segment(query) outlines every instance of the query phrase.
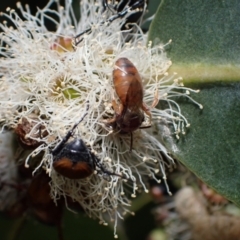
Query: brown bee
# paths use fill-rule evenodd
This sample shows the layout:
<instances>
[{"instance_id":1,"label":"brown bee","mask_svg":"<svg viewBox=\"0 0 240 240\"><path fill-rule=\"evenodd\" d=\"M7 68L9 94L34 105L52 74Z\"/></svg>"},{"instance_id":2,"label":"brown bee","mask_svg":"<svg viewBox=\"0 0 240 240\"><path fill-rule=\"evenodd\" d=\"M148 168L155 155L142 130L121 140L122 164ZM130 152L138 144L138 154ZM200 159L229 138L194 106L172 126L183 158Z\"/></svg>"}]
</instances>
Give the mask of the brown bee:
<instances>
[{"instance_id":1,"label":"brown bee","mask_svg":"<svg viewBox=\"0 0 240 240\"><path fill-rule=\"evenodd\" d=\"M146 104L143 101L144 92L143 87L142 80L137 69L134 65L129 59L125 58L120 58L116 61L113 73L113 81L115 90L120 102L119 104L113 99L112 103L115 113L115 117L107 121L108 124L116 124L119 129L124 133L130 133L131 137L130 152L132 148L132 132L140 128L144 119L144 111L149 117L151 123L151 115L150 110ZM157 106L158 100L156 97L153 102L151 107Z\"/></svg>"},{"instance_id":2,"label":"brown bee","mask_svg":"<svg viewBox=\"0 0 240 240\"><path fill-rule=\"evenodd\" d=\"M93 153L89 147L87 147L83 140L79 138L75 138L69 142L68 141L72 136L73 138L74 131L77 127L79 123L83 121L84 118L87 114L88 108L89 110L89 105L87 105L87 109L85 114L81 118L67 133L66 135L55 148L51 152L53 156L53 168L61 175L70 179L82 179L92 175L95 170L102 175L107 177L112 176L117 176L121 178L126 179L125 177L118 174L114 172L107 170L98 157Z\"/></svg>"}]
</instances>

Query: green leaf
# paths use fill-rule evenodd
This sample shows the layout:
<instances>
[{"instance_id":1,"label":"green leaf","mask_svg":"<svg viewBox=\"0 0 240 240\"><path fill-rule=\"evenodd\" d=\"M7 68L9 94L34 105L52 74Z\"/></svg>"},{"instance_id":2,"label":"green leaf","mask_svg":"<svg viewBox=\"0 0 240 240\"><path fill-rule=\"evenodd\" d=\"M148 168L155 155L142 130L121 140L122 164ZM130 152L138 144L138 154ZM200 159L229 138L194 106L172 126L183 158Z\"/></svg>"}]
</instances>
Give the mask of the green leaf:
<instances>
[{"instance_id":1,"label":"green leaf","mask_svg":"<svg viewBox=\"0 0 240 240\"><path fill-rule=\"evenodd\" d=\"M239 119L240 113L240 83L233 84L209 84L205 86L201 85L202 91L193 98L196 100L205 104L203 110L199 110L199 108L195 107L187 101L179 101L182 111L191 124L185 136L181 136L178 142L176 140L176 146L180 150L176 152L176 148L172 143L171 137L163 139L173 154L175 158L179 160L191 170L200 178L210 186L240 206L240 166L239 162L240 150L239 146L240 142L239 136L240 128L240 123Z\"/></svg>"},{"instance_id":2,"label":"green leaf","mask_svg":"<svg viewBox=\"0 0 240 240\"><path fill-rule=\"evenodd\" d=\"M215 63L216 61L219 63L239 62L240 50L239 44L240 40L239 31L240 33L240 16L239 12L240 8L240 2L237 0L230 0L226 1L222 0L203 1L197 0L187 0L183 1L173 0L170 0L161 2L157 13L150 27L149 39L154 40L158 39L162 42L166 42L172 39L171 50L170 55L173 60L179 62L208 62Z\"/></svg>"},{"instance_id":3,"label":"green leaf","mask_svg":"<svg viewBox=\"0 0 240 240\"><path fill-rule=\"evenodd\" d=\"M203 110L200 110L188 101L182 99L178 99L182 112L187 118L192 123L185 136L182 136L179 141L175 140L173 141L171 137L164 137L164 141L175 158L179 160L211 187L240 206L240 139L239 135L240 129L240 123L239 119L240 113L240 26L240 2L236 0L223 1L219 0L205 1L194 0L188 1L168 0L170 1L162 1L157 13L150 27L149 38L153 43L166 42L171 38L173 42L166 47L173 64L169 72L177 72L184 80L186 86L192 86L201 90L199 94L196 94L192 97L204 106Z\"/></svg>"}]
</instances>

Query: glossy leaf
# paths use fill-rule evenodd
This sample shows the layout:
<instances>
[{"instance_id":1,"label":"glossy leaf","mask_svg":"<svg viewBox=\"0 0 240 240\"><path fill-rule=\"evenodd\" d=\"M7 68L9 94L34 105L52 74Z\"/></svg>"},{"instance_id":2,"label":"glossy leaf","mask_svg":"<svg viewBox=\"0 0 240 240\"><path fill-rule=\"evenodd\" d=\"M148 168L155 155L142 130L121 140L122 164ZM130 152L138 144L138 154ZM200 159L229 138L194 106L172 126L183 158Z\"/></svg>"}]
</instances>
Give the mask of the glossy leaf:
<instances>
[{"instance_id":1,"label":"glossy leaf","mask_svg":"<svg viewBox=\"0 0 240 240\"><path fill-rule=\"evenodd\" d=\"M201 111L192 104L181 99L178 99L182 112L190 122L191 126L188 130L186 135L181 137L180 141L172 140L172 137L165 137L163 139L168 146L174 157L182 162L200 178L210 186L240 206L240 195L239 191L240 185L240 167L239 163L240 151L240 139L239 135L240 127L240 123L239 119L240 113L240 63L240 2L236 0L222 1L212 0L214 1L186 1L170 0L168 1L162 1L154 20L150 28L149 39L155 43L161 41L166 43L169 39L173 40L172 44L167 46L168 52L173 62L170 72L178 72L183 78L188 86L192 86L201 90L199 94L194 94L194 99L203 105L204 109Z\"/></svg>"}]
</instances>

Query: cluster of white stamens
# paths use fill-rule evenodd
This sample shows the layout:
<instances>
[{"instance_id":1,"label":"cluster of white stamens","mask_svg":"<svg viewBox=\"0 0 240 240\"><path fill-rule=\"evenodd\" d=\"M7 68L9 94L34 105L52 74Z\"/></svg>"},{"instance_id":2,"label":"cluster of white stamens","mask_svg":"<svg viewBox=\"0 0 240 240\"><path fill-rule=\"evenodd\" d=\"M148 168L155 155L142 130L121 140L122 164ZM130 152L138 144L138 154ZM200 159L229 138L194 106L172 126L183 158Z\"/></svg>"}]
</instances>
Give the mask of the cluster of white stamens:
<instances>
[{"instance_id":1,"label":"cluster of white stamens","mask_svg":"<svg viewBox=\"0 0 240 240\"><path fill-rule=\"evenodd\" d=\"M111 17L112 11L101 14L101 9L94 0L81 0L81 22L77 22L70 4L67 0L65 8L61 7L58 1L50 0L49 4L43 9L39 10L34 17L26 6L26 11L19 3L18 5L24 20L19 17L15 11L11 10L3 14L14 26L10 27L5 23L0 25L2 32L0 36L1 42L0 77L0 119L3 130L5 127L14 129L22 118L35 114L38 124L44 127L48 134L44 137L33 137L31 132L26 136L44 143L31 152L26 160L26 166L30 165L33 158L40 153L45 152L36 170L43 167L51 178L51 193L54 200L68 196L74 201L80 204L89 216L100 219L100 223L107 225L106 220L113 221L116 230L117 220L126 214L130 205L129 197L136 197L138 192L142 190L148 192L147 180L149 177L159 182L161 177L166 183L165 168L171 167L174 163L163 144L149 131L140 129L133 133L134 143L132 152L129 152L130 134L121 134L106 127L103 120L114 115L111 103L115 92L112 81L112 73L115 61L121 57L125 57L132 61L138 70L142 78L144 89L144 101L149 107L156 97L167 103L168 109L151 108L152 118L152 125L160 119L166 121L178 138L180 133L185 133L185 128L190 125L182 113L180 107L173 99L178 96L184 96L203 108L189 96L190 92L198 92L183 86L182 80L174 75L169 76L167 71L171 64L164 51L164 45L154 46L146 41L147 37L136 24L138 30L134 33L129 30L120 31L124 20L119 19L107 24L98 24ZM52 168L53 158L51 151L61 140L67 132L80 118L86 110L86 100L90 101L87 115L75 132L75 137L81 137L107 168L129 179L127 184L124 179L112 175L108 181L103 177L95 173L86 179L76 180L68 179L56 173ZM80 43L73 48L69 39L91 26L91 31L83 35ZM56 32L49 32L43 23L46 17L58 26ZM126 192L124 185L132 186L132 192ZM131 35L131 41L125 44L125 36ZM49 10L52 4L57 4L57 10ZM50 17L49 13L56 15L57 20Z\"/></svg>"}]
</instances>

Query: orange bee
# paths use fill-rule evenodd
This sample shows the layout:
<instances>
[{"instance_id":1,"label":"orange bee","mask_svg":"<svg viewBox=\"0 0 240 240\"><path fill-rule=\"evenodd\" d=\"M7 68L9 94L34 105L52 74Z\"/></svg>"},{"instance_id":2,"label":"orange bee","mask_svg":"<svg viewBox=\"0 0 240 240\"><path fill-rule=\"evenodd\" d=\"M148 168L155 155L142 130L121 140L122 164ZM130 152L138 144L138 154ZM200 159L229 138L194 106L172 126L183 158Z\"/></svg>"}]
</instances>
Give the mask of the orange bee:
<instances>
[{"instance_id":1,"label":"orange bee","mask_svg":"<svg viewBox=\"0 0 240 240\"><path fill-rule=\"evenodd\" d=\"M131 137L130 152L132 148L132 132L140 128L144 119L144 112L148 115L151 122L151 115L150 110L146 104L143 101L144 92L141 78L137 69L134 65L129 59L125 58L120 58L116 61L113 73L113 81L115 90L120 102L119 105L114 98L112 101L112 103L115 114L114 118L107 121L108 124L114 124L124 133L130 133ZM159 100L155 97L151 107L155 107Z\"/></svg>"}]
</instances>

